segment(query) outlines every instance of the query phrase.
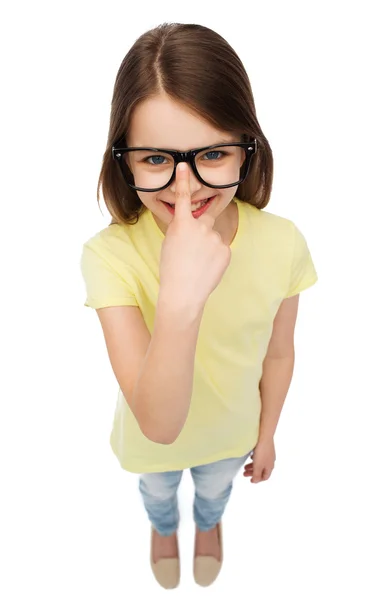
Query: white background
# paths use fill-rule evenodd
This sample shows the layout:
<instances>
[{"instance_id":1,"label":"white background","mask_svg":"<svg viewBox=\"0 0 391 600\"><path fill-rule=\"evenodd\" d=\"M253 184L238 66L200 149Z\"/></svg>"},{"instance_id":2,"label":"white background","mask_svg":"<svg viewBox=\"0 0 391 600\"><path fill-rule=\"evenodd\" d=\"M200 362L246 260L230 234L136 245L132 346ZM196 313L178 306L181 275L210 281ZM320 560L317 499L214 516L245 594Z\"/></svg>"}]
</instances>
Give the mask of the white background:
<instances>
[{"instance_id":1,"label":"white background","mask_svg":"<svg viewBox=\"0 0 391 600\"><path fill-rule=\"evenodd\" d=\"M100 213L96 199L97 180L107 137L111 99L115 77L123 57L140 34L166 20L204 24L224 36L241 57L252 82L259 122L272 147L275 161L273 192L267 210L293 220L305 235L319 276L318 284L302 294L296 331L296 363L294 376L275 436L277 460L270 480L254 485L240 474L224 518L225 560L220 577L210 589L201 589L192 581L193 525L191 513L192 483L187 471L180 488L182 585L172 593L184 598L213 597L316 600L356 598L383 600L391 598L390 567L390 332L389 292L390 288L390 21L386 14L387 2L310 1L282 2L65 2L19 2L2 9L1 22L1 289L1 372L0 454L1 458L0 595L5 600L32 598L66 600L160 597L167 593L154 581L149 564L150 527L137 490L138 477L121 469L108 443L118 390L95 311L84 306L85 290L79 267L82 243L111 222L102 198Z\"/></svg>"}]
</instances>

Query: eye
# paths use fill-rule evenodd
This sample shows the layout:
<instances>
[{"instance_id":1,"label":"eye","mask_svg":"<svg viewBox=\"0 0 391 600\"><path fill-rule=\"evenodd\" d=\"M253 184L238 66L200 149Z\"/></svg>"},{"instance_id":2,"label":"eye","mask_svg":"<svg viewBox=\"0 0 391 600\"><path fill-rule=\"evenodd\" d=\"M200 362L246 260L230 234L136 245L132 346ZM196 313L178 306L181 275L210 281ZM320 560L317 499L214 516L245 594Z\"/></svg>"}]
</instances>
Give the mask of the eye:
<instances>
[{"instance_id":1,"label":"eye","mask_svg":"<svg viewBox=\"0 0 391 600\"><path fill-rule=\"evenodd\" d=\"M219 154L222 158L222 156L226 155L226 153L221 151L215 150L214 150L206 152L203 156L203 158L209 155L210 158L205 159L208 160L216 160L220 157L215 156ZM212 156L210 156L210 155L214 155Z\"/></svg>"},{"instance_id":2,"label":"eye","mask_svg":"<svg viewBox=\"0 0 391 600\"><path fill-rule=\"evenodd\" d=\"M158 165L165 164L162 162L149 162L150 159L161 159L165 160L165 157L161 155L155 155L147 157L142 161L152 165Z\"/></svg>"}]
</instances>

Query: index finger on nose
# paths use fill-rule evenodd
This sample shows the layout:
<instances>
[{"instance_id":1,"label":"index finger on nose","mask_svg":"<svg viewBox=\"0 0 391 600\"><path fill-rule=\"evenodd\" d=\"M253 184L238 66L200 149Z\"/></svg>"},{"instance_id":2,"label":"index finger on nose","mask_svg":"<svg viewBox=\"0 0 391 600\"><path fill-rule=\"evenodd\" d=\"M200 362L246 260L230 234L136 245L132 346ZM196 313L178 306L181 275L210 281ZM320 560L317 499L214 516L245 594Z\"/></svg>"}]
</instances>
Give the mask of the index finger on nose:
<instances>
[{"instance_id":1,"label":"index finger on nose","mask_svg":"<svg viewBox=\"0 0 391 600\"><path fill-rule=\"evenodd\" d=\"M178 163L176 170L176 192L175 217L184 218L191 216L191 203L190 180L190 175L188 165L185 163Z\"/></svg>"}]
</instances>

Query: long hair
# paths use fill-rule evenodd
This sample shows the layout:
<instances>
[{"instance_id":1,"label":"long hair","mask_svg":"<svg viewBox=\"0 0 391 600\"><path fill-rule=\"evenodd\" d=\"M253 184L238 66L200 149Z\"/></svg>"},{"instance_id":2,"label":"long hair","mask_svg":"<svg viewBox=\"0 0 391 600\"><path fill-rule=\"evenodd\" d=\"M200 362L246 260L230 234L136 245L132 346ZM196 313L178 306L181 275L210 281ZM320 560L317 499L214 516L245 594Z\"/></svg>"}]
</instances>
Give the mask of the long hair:
<instances>
[{"instance_id":1,"label":"long hair","mask_svg":"<svg viewBox=\"0 0 391 600\"><path fill-rule=\"evenodd\" d=\"M97 188L97 196L99 205L99 192L101 187L106 207L113 218L112 223L136 224L145 207L134 189L127 186L112 156L112 146L126 136L132 114L138 103L163 92L177 102L187 107L215 127L230 133L239 134L244 142L258 140L258 150L252 159L249 173L245 181L240 184L235 195L238 199L262 209L268 204L271 192L273 175L273 155L269 144L258 122L250 81L241 60L233 49L222 36L207 27L195 24L164 23L140 36L123 59L116 77L112 98L109 131Z\"/></svg>"}]
</instances>

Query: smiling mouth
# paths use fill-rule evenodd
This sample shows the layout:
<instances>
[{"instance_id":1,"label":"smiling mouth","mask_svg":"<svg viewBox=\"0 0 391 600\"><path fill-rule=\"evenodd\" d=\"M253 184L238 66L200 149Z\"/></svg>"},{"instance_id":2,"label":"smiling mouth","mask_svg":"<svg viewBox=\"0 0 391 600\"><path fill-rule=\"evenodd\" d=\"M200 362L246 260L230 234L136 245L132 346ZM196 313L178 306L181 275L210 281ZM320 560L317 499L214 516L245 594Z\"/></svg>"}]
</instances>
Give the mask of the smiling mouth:
<instances>
[{"instance_id":1,"label":"smiling mouth","mask_svg":"<svg viewBox=\"0 0 391 600\"><path fill-rule=\"evenodd\" d=\"M210 200L215 197L210 197L196 202L192 202L191 206L193 211L194 211L198 209L204 205ZM175 209L175 203L169 203L165 201L161 201L163 202L170 206L171 208Z\"/></svg>"}]
</instances>

